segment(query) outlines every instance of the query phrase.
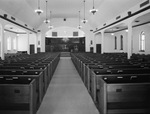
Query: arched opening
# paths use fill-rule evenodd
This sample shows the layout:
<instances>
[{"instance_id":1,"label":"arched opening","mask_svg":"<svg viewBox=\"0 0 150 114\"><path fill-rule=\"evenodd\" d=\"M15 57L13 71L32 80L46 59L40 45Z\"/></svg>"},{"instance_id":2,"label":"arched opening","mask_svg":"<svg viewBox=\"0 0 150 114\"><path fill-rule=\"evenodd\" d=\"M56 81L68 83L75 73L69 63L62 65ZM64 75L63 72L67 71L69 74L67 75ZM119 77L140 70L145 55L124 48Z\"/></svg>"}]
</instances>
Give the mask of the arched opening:
<instances>
[{"instance_id":1,"label":"arched opening","mask_svg":"<svg viewBox=\"0 0 150 114\"><path fill-rule=\"evenodd\" d=\"M84 32L79 29L74 28L66 26L62 26L64 27L58 27L50 30L46 32L45 39L45 46L46 46L45 48L46 52L85 52L85 36Z\"/></svg>"}]
</instances>

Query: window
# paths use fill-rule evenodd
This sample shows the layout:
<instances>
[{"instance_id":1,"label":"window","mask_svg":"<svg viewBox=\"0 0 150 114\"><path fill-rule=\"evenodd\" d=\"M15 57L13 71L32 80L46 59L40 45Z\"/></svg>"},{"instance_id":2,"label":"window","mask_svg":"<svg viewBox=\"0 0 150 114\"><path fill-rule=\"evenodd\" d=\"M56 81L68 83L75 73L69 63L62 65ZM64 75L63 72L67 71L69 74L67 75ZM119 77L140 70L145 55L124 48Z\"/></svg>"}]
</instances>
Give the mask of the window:
<instances>
[{"instance_id":1,"label":"window","mask_svg":"<svg viewBox=\"0 0 150 114\"><path fill-rule=\"evenodd\" d=\"M120 50L123 50L123 35L121 35L120 40Z\"/></svg>"},{"instance_id":2,"label":"window","mask_svg":"<svg viewBox=\"0 0 150 114\"><path fill-rule=\"evenodd\" d=\"M117 48L117 37L115 35L115 51Z\"/></svg>"},{"instance_id":3,"label":"window","mask_svg":"<svg viewBox=\"0 0 150 114\"><path fill-rule=\"evenodd\" d=\"M11 37L8 37L7 40L7 50L11 50Z\"/></svg>"},{"instance_id":4,"label":"window","mask_svg":"<svg viewBox=\"0 0 150 114\"><path fill-rule=\"evenodd\" d=\"M73 36L78 36L78 32L73 32Z\"/></svg>"},{"instance_id":5,"label":"window","mask_svg":"<svg viewBox=\"0 0 150 114\"><path fill-rule=\"evenodd\" d=\"M57 36L57 32L52 32L52 36Z\"/></svg>"},{"instance_id":6,"label":"window","mask_svg":"<svg viewBox=\"0 0 150 114\"><path fill-rule=\"evenodd\" d=\"M145 50L145 33L143 32L142 31L139 37L139 51L144 52Z\"/></svg>"}]
</instances>

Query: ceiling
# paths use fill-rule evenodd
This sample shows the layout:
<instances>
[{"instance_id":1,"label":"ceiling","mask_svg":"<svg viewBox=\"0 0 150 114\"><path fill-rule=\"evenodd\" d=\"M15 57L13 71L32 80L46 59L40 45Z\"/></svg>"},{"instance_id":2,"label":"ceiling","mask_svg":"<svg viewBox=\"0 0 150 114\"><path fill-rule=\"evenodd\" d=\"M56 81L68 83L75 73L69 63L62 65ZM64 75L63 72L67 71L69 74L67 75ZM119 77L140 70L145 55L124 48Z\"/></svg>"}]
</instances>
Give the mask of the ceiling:
<instances>
[{"instance_id":1,"label":"ceiling","mask_svg":"<svg viewBox=\"0 0 150 114\"><path fill-rule=\"evenodd\" d=\"M132 23L132 27L134 27L147 24L148 25L150 26L150 13L148 13L146 14L141 16L135 19ZM118 25L108 29L104 32L108 33L111 33L119 31L128 29L127 25L124 23L122 23Z\"/></svg>"},{"instance_id":2,"label":"ceiling","mask_svg":"<svg viewBox=\"0 0 150 114\"><path fill-rule=\"evenodd\" d=\"M27 32L25 31L24 30L12 25L5 25L5 31L9 31L13 32L17 34L18 33L22 34L23 32L23 34Z\"/></svg>"},{"instance_id":3,"label":"ceiling","mask_svg":"<svg viewBox=\"0 0 150 114\"><path fill-rule=\"evenodd\" d=\"M142 0L94 0L95 4L95 8L98 8L99 11L94 15L89 13L89 10L92 9L93 5L93 0L86 0L85 5L85 10L86 17L89 21L89 24L94 27L97 27L102 24L116 16L132 7L140 2L144 1ZM38 0L0 0L0 9L1 9L7 12L12 15L12 16L17 18L36 29L42 24L45 19L46 15L46 0L40 0L40 6L43 11L45 12L40 15L37 15L34 11L38 6ZM51 18L78 18L79 13L78 12L80 9L81 13L81 18L83 18L83 0L48 0L48 19L50 14L49 12L52 11Z\"/></svg>"}]
</instances>

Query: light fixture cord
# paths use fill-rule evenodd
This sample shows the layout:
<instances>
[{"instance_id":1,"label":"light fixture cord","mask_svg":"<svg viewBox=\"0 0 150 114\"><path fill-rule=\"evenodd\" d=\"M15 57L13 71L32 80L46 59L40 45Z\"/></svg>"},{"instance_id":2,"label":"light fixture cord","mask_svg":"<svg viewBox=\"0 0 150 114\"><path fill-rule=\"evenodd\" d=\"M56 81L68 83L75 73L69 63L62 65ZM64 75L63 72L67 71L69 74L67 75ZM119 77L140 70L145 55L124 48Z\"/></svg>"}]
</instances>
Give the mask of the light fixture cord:
<instances>
[{"instance_id":1,"label":"light fixture cord","mask_svg":"<svg viewBox=\"0 0 150 114\"><path fill-rule=\"evenodd\" d=\"M38 0L38 9L40 9L40 1Z\"/></svg>"},{"instance_id":2,"label":"light fixture cord","mask_svg":"<svg viewBox=\"0 0 150 114\"><path fill-rule=\"evenodd\" d=\"M47 0L46 1L46 21L47 19Z\"/></svg>"},{"instance_id":3,"label":"light fixture cord","mask_svg":"<svg viewBox=\"0 0 150 114\"><path fill-rule=\"evenodd\" d=\"M50 12L50 27L51 25L51 10Z\"/></svg>"},{"instance_id":4,"label":"light fixture cord","mask_svg":"<svg viewBox=\"0 0 150 114\"><path fill-rule=\"evenodd\" d=\"M93 1L93 10L94 8L94 4L95 6L94 1L94 0Z\"/></svg>"},{"instance_id":5,"label":"light fixture cord","mask_svg":"<svg viewBox=\"0 0 150 114\"><path fill-rule=\"evenodd\" d=\"M80 25L80 10L79 12L79 27Z\"/></svg>"},{"instance_id":6,"label":"light fixture cord","mask_svg":"<svg viewBox=\"0 0 150 114\"><path fill-rule=\"evenodd\" d=\"M85 19L85 0L84 1L84 21Z\"/></svg>"}]
</instances>

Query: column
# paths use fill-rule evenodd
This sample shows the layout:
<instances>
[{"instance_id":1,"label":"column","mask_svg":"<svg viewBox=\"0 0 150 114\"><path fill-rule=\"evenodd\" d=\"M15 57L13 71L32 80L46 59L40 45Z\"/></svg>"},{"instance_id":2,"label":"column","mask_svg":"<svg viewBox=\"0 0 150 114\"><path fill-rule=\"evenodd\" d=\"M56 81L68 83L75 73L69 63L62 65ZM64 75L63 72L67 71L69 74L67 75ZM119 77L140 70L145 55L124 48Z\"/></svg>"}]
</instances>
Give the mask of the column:
<instances>
[{"instance_id":1,"label":"column","mask_svg":"<svg viewBox=\"0 0 150 114\"><path fill-rule=\"evenodd\" d=\"M41 34L41 32L39 36L41 43L41 45L40 49L41 47L41 52L45 52L46 51L45 48L45 44L46 46L45 41L45 34Z\"/></svg>"},{"instance_id":2,"label":"column","mask_svg":"<svg viewBox=\"0 0 150 114\"><path fill-rule=\"evenodd\" d=\"M16 37L16 51L18 51L18 44L19 34L17 34Z\"/></svg>"},{"instance_id":3,"label":"column","mask_svg":"<svg viewBox=\"0 0 150 114\"><path fill-rule=\"evenodd\" d=\"M102 31L101 34L101 53L103 54L104 53L104 49L105 45L104 42L105 44L104 39L104 31Z\"/></svg>"},{"instance_id":4,"label":"column","mask_svg":"<svg viewBox=\"0 0 150 114\"><path fill-rule=\"evenodd\" d=\"M37 53L38 40L38 36L36 32L35 37L35 53Z\"/></svg>"},{"instance_id":5,"label":"column","mask_svg":"<svg viewBox=\"0 0 150 114\"><path fill-rule=\"evenodd\" d=\"M133 47L132 42L132 23L130 21L128 24L128 32L127 45L127 57L129 60L132 55L133 48L132 50Z\"/></svg>"},{"instance_id":6,"label":"column","mask_svg":"<svg viewBox=\"0 0 150 114\"><path fill-rule=\"evenodd\" d=\"M95 34L93 39L93 43L94 53L96 53L96 34Z\"/></svg>"},{"instance_id":7,"label":"column","mask_svg":"<svg viewBox=\"0 0 150 114\"><path fill-rule=\"evenodd\" d=\"M30 54L30 47L29 42L30 34L31 33L27 32L27 54Z\"/></svg>"},{"instance_id":8,"label":"column","mask_svg":"<svg viewBox=\"0 0 150 114\"><path fill-rule=\"evenodd\" d=\"M5 36L4 31L4 26L2 25L0 25L0 32L1 42L1 46L0 44L1 48L0 47L1 51L0 49L1 55L1 59L4 60L5 58L4 51L5 47L4 49L4 42L5 44L4 37L5 37L4 34Z\"/></svg>"}]
</instances>

